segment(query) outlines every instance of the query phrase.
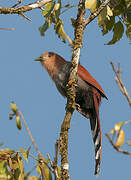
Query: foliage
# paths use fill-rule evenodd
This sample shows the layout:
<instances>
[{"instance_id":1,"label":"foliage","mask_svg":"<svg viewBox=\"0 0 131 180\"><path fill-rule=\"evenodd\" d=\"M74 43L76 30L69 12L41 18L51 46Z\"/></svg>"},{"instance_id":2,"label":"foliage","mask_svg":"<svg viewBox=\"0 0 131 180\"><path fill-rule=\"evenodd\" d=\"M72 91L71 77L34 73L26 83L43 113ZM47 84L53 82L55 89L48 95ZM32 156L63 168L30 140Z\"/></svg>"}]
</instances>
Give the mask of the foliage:
<instances>
[{"instance_id":1,"label":"foliage","mask_svg":"<svg viewBox=\"0 0 131 180\"><path fill-rule=\"evenodd\" d=\"M127 121L123 122L124 121L120 122L114 125L114 129L110 130L111 131L107 134L112 135L112 140L116 148L117 146L118 150L121 146L122 147L125 141L125 133L124 128L123 130L124 125L131 123L131 121Z\"/></svg>"},{"instance_id":2,"label":"foliage","mask_svg":"<svg viewBox=\"0 0 131 180\"><path fill-rule=\"evenodd\" d=\"M120 40L124 34L124 30L126 34L126 35L129 39L131 42L131 1L129 0L111 0L109 4L105 7L101 13L99 14L97 19L98 27L102 29L102 34L103 36L110 32L114 33L113 34L112 40L105 44L110 45L114 44ZM44 36L46 31L50 28L52 24L54 25L54 29L59 38L61 38L64 43L66 42L66 38L68 40L71 45L73 43L67 34L64 29L64 23L60 17L63 13L74 7L76 7L75 5L67 4L63 6L62 5L63 1L59 0L57 2L53 2L49 3L45 6L43 10L43 14L45 21L44 25L38 28L42 36ZM86 0L85 2L85 6L87 9L87 14L89 10L92 13L90 14L95 13L96 9L100 8L99 7L102 3L102 1L98 0ZM71 25L75 26L75 22Z\"/></svg>"},{"instance_id":3,"label":"foliage","mask_svg":"<svg viewBox=\"0 0 131 180\"><path fill-rule=\"evenodd\" d=\"M15 151L11 149L0 149L0 180L4 179L15 180L15 179L20 180L28 180L26 179L33 180L40 180L40 177L35 176L31 176L29 175L33 172L31 171L37 170L41 177L41 172L39 168L39 158L37 159L31 155L29 151L30 151L30 147L27 149L20 148L19 151ZM36 160L37 160L36 163L35 167L30 171L26 173L24 169L23 159L25 159L27 162L29 156L30 156ZM51 172L49 170L44 162L47 162L48 164L48 160L44 158L43 163L43 169L45 174L46 180L51 180L52 178Z\"/></svg>"},{"instance_id":4,"label":"foliage","mask_svg":"<svg viewBox=\"0 0 131 180\"><path fill-rule=\"evenodd\" d=\"M97 19L98 25L102 30L102 34L104 35L110 32L111 31L113 32L113 36L112 40L107 43L107 45L111 45L114 44L119 41L122 37L124 33L124 29L126 29L126 34L130 41L131 41L131 1L129 0L111 0L110 2L98 16L98 21ZM88 4L87 8L91 10L91 12L95 12L96 8L98 8L98 4L101 5L101 2L98 0L93 0L93 4L90 0L86 0L86 4Z\"/></svg>"},{"instance_id":5,"label":"foliage","mask_svg":"<svg viewBox=\"0 0 131 180\"><path fill-rule=\"evenodd\" d=\"M31 146L29 146L28 149L19 148L19 151L16 151L8 148L2 149L0 149L0 180L6 179L13 180L28 180L26 179L33 180L39 180L44 177L44 179L48 180L52 180L52 168L49 164L54 163L49 159L49 155L47 159L42 156L38 150L38 157L33 156L30 152L31 148ZM10 113L9 118L11 121L15 116L16 121L16 125L19 130L22 129L19 127L22 127L21 122L21 118L23 121L24 122L25 121L23 116L18 109L17 104L16 104L13 102L10 103L10 108L12 112ZM23 160L26 160L27 164L28 162L29 157L30 157L36 161L35 166L28 172L26 172L25 173ZM61 170L59 166L57 165L56 165L58 176L60 176ZM31 174L35 169L38 175L39 173L39 177L37 176L30 176ZM4 144L0 143L0 147L1 146ZM29 136L31 136L30 132L28 132L29 134ZM26 127L27 129L27 124Z\"/></svg>"},{"instance_id":6,"label":"foliage","mask_svg":"<svg viewBox=\"0 0 131 180\"><path fill-rule=\"evenodd\" d=\"M46 31L50 28L51 24L54 24L54 29L59 38L63 38L62 39L65 44L66 40L66 37L71 45L72 42L68 35L65 33L63 25L64 24L62 20L60 19L61 9L62 9L61 4L61 0L57 0L59 1L57 3L53 2L51 2L44 6L43 13L44 19L45 17L45 22L40 28L39 26L39 30L41 34L41 36L44 36ZM67 6L67 8L71 8L69 7Z\"/></svg>"}]
</instances>

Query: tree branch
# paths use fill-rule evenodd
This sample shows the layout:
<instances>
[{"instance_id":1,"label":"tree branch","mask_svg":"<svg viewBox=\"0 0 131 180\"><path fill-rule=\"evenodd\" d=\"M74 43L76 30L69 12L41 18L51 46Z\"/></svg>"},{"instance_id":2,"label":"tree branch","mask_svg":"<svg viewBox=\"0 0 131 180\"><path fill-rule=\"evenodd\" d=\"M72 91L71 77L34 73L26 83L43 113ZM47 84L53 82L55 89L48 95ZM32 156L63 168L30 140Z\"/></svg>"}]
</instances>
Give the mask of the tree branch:
<instances>
[{"instance_id":1,"label":"tree branch","mask_svg":"<svg viewBox=\"0 0 131 180\"><path fill-rule=\"evenodd\" d=\"M97 17L100 13L107 5L111 0L105 0L95 12L88 17L85 21L85 26L86 26Z\"/></svg>"},{"instance_id":2,"label":"tree branch","mask_svg":"<svg viewBox=\"0 0 131 180\"><path fill-rule=\"evenodd\" d=\"M39 1L29 4L22 6L12 8L4 7L0 7L0 14L20 14L25 12L30 11L37 8L40 8L46 4L52 1L53 0L43 0Z\"/></svg>"},{"instance_id":3,"label":"tree branch","mask_svg":"<svg viewBox=\"0 0 131 180\"><path fill-rule=\"evenodd\" d=\"M116 146L110 137L110 135L108 133L104 135L108 136L107 137L110 143L111 143L115 150L119 152L124 154L131 155L131 152L130 152L123 150L122 150Z\"/></svg>"},{"instance_id":4,"label":"tree branch","mask_svg":"<svg viewBox=\"0 0 131 180\"><path fill-rule=\"evenodd\" d=\"M0 28L0 30L15 30L15 28Z\"/></svg>"},{"instance_id":5,"label":"tree branch","mask_svg":"<svg viewBox=\"0 0 131 180\"><path fill-rule=\"evenodd\" d=\"M68 153L68 133L70 126L70 121L73 113L75 109L75 99L76 95L75 91L76 83L76 78L79 61L80 51L81 46L82 48L82 41L84 29L84 25L85 7L85 2L84 0L80 0L79 3L78 7L78 11L77 18L75 22L75 29L74 36L75 36L72 47L72 52L73 50L72 57L72 66L70 74L69 81L67 85L67 99L66 112L64 120L61 127L60 138L60 145L61 163L61 179L64 180L70 180L69 172Z\"/></svg>"},{"instance_id":6,"label":"tree branch","mask_svg":"<svg viewBox=\"0 0 131 180\"><path fill-rule=\"evenodd\" d=\"M131 106L131 100L129 96L128 92L125 87L123 82L121 76L120 63L118 66L118 70L115 69L113 62L110 62L111 65L114 72L116 76L115 80L120 89L123 94L123 96L124 94L126 98L130 106Z\"/></svg>"}]
</instances>

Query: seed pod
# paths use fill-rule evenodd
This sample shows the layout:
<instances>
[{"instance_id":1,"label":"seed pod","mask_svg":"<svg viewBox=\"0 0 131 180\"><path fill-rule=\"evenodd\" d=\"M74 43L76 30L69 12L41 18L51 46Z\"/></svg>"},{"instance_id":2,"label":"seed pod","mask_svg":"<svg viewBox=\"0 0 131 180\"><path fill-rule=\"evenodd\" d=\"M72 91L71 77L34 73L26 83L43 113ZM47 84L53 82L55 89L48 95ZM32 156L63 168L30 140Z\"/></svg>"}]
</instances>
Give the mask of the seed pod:
<instances>
[{"instance_id":1,"label":"seed pod","mask_svg":"<svg viewBox=\"0 0 131 180\"><path fill-rule=\"evenodd\" d=\"M16 104L13 102L11 102L10 105L11 110L16 114L18 109Z\"/></svg>"},{"instance_id":2,"label":"seed pod","mask_svg":"<svg viewBox=\"0 0 131 180\"><path fill-rule=\"evenodd\" d=\"M18 129L21 130L22 126L21 124L20 117L18 114L16 117L16 124Z\"/></svg>"},{"instance_id":3,"label":"seed pod","mask_svg":"<svg viewBox=\"0 0 131 180\"><path fill-rule=\"evenodd\" d=\"M14 115L11 113L9 115L9 120L12 120Z\"/></svg>"}]
</instances>

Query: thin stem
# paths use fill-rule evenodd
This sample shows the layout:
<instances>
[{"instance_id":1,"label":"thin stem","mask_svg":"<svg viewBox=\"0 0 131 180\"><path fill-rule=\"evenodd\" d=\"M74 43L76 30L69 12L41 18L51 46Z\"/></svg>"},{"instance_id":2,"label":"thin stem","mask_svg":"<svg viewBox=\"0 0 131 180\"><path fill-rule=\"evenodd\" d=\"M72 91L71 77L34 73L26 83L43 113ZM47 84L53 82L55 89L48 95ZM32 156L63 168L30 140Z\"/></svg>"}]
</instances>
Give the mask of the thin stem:
<instances>
[{"instance_id":1,"label":"thin stem","mask_svg":"<svg viewBox=\"0 0 131 180\"><path fill-rule=\"evenodd\" d=\"M126 98L130 106L131 106L131 100L129 96L128 92L125 87L123 82L121 76L120 63L118 66L118 70L115 69L113 62L110 62L111 65L114 72L116 76L115 81L116 79L116 82L118 85L120 89L123 94L123 96L124 94Z\"/></svg>"},{"instance_id":2,"label":"thin stem","mask_svg":"<svg viewBox=\"0 0 131 180\"><path fill-rule=\"evenodd\" d=\"M39 155L41 155L40 151L39 151L35 142L32 136L27 124L21 111L18 112L22 119L24 124L29 136L34 147Z\"/></svg>"},{"instance_id":3,"label":"thin stem","mask_svg":"<svg viewBox=\"0 0 131 180\"><path fill-rule=\"evenodd\" d=\"M115 150L119 152L124 154L131 155L131 152L125 151L127 150L122 150L116 146L112 140L111 139L109 134L108 133L104 135L108 136L107 137L110 143L111 143Z\"/></svg>"},{"instance_id":4,"label":"thin stem","mask_svg":"<svg viewBox=\"0 0 131 180\"><path fill-rule=\"evenodd\" d=\"M0 28L0 30L15 30L15 28Z\"/></svg>"}]
</instances>

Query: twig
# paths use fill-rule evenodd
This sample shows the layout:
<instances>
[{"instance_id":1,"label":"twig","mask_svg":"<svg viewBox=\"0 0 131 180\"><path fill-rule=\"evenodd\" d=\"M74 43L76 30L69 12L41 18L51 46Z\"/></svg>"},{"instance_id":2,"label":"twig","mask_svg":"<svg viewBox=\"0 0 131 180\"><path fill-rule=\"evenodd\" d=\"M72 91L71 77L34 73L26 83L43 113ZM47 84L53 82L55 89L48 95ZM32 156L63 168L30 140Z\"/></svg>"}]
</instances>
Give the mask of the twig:
<instances>
[{"instance_id":1,"label":"twig","mask_svg":"<svg viewBox=\"0 0 131 180\"><path fill-rule=\"evenodd\" d=\"M19 112L18 112L23 121L24 124L30 138L33 145L37 152L39 157L42 157L42 156L39 150L38 149L38 148L34 140L28 127L23 115L20 110ZM46 180L45 175L45 171L43 167L43 164L44 162L49 169L48 164L49 163L45 163L43 160L43 158L39 159L41 160L38 160L39 164L39 167L41 172L42 180Z\"/></svg>"},{"instance_id":2,"label":"twig","mask_svg":"<svg viewBox=\"0 0 131 180\"><path fill-rule=\"evenodd\" d=\"M31 22L33 21L22 13L19 14L29 21Z\"/></svg>"},{"instance_id":3,"label":"twig","mask_svg":"<svg viewBox=\"0 0 131 180\"><path fill-rule=\"evenodd\" d=\"M25 12L30 11L37 8L40 8L46 4L50 2L52 2L52 0L42 0L40 1L39 1L32 3L26 5L13 8L4 7L0 7L0 14L20 14Z\"/></svg>"},{"instance_id":4,"label":"twig","mask_svg":"<svg viewBox=\"0 0 131 180\"><path fill-rule=\"evenodd\" d=\"M42 180L46 180L45 173L45 171L43 167L43 161L39 161L39 167L41 172Z\"/></svg>"},{"instance_id":5,"label":"twig","mask_svg":"<svg viewBox=\"0 0 131 180\"><path fill-rule=\"evenodd\" d=\"M53 167L55 175L55 180L59 180L58 169L58 160L59 146L59 140L57 140L55 146L55 155Z\"/></svg>"},{"instance_id":6,"label":"twig","mask_svg":"<svg viewBox=\"0 0 131 180\"><path fill-rule=\"evenodd\" d=\"M58 155L57 153L55 160L54 158L54 162L52 162L49 154L47 154L50 165L52 169L51 170L51 171L54 175L55 176L55 180L60 180L60 177L58 175L58 168L57 170L58 164ZM57 141L58 141L58 140L57 139ZM55 144L55 146L56 146L56 145ZM58 148L58 147L57 146L57 148ZM57 151L57 150L56 149L56 151Z\"/></svg>"},{"instance_id":7,"label":"twig","mask_svg":"<svg viewBox=\"0 0 131 180\"><path fill-rule=\"evenodd\" d=\"M85 21L85 27L87 25L97 17L100 13L107 5L111 0L105 0L95 12L88 17Z\"/></svg>"},{"instance_id":8,"label":"twig","mask_svg":"<svg viewBox=\"0 0 131 180\"><path fill-rule=\"evenodd\" d=\"M33 145L37 152L38 153L39 159L37 159L33 156L30 154L29 155L33 157L33 158L39 162L40 171L41 171L42 180L46 180L45 177L45 172L42 164L44 163L53 174L54 172L54 174L57 178L56 172L53 167L53 164L50 158L49 154L47 154L49 161L51 165L51 167L49 166L47 162L46 162L38 149L38 148L32 136L28 126L21 111L18 112L23 121L24 124L30 138Z\"/></svg>"},{"instance_id":9,"label":"twig","mask_svg":"<svg viewBox=\"0 0 131 180\"><path fill-rule=\"evenodd\" d=\"M15 28L0 28L0 30L15 30Z\"/></svg>"},{"instance_id":10,"label":"twig","mask_svg":"<svg viewBox=\"0 0 131 180\"><path fill-rule=\"evenodd\" d=\"M51 166L52 168L53 166L53 162L52 162L49 154L47 154L48 159Z\"/></svg>"},{"instance_id":11,"label":"twig","mask_svg":"<svg viewBox=\"0 0 131 180\"><path fill-rule=\"evenodd\" d=\"M77 18L75 21L75 30L74 35L75 35L72 47L72 52L73 50L72 57L72 68L70 74L69 81L67 87L67 99L66 112L63 123L62 123L59 141L60 143L61 164L61 179L64 180L70 180L69 172L68 153L68 134L70 126L70 121L73 113L75 109L75 98L76 96L75 92L76 82L76 77L78 66L80 53L80 49L82 46L82 41L83 37L84 27L85 5L85 1L83 0L81 0L79 1Z\"/></svg>"},{"instance_id":12,"label":"twig","mask_svg":"<svg viewBox=\"0 0 131 180\"><path fill-rule=\"evenodd\" d=\"M118 85L121 91L125 96L130 106L131 106L131 100L127 91L122 80L121 75L120 64L118 64L118 70L115 69L113 62L110 62L111 65L114 72L116 76L115 81L116 79L116 82Z\"/></svg>"},{"instance_id":13,"label":"twig","mask_svg":"<svg viewBox=\"0 0 131 180\"><path fill-rule=\"evenodd\" d=\"M39 151L35 142L32 136L27 124L22 113L21 112L20 110L19 112L18 112L23 121L24 124L29 136L34 147L39 155L41 155L40 151Z\"/></svg>"},{"instance_id":14,"label":"twig","mask_svg":"<svg viewBox=\"0 0 131 180\"><path fill-rule=\"evenodd\" d=\"M11 7L13 8L19 5L22 1L21 0L17 0L19 1L14 5Z\"/></svg>"},{"instance_id":15,"label":"twig","mask_svg":"<svg viewBox=\"0 0 131 180\"><path fill-rule=\"evenodd\" d=\"M115 150L119 152L124 154L131 155L131 152L130 152L123 150L122 150L115 145L111 139L109 134L108 133L104 134L106 135L110 143L111 143Z\"/></svg>"}]
</instances>

